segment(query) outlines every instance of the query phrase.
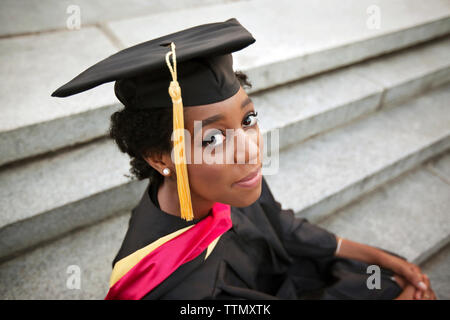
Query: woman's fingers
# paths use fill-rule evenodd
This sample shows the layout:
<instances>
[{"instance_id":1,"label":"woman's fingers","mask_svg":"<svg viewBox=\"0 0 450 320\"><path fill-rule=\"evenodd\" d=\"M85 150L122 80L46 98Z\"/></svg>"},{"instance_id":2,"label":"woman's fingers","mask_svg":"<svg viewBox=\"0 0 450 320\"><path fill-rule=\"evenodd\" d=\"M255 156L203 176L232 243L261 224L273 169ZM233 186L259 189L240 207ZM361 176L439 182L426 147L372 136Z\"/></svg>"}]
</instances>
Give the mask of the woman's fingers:
<instances>
[{"instance_id":1,"label":"woman's fingers","mask_svg":"<svg viewBox=\"0 0 450 320\"><path fill-rule=\"evenodd\" d=\"M418 290L415 286L411 284L411 282L398 274L394 274L392 278L402 289L403 287L403 292L395 300L414 300L412 299L421 300L436 300L436 296L431 288L431 284L429 279L426 274L421 274L421 281L426 285L427 289L425 290Z\"/></svg>"},{"instance_id":2,"label":"woman's fingers","mask_svg":"<svg viewBox=\"0 0 450 320\"><path fill-rule=\"evenodd\" d=\"M402 293L400 293L400 295L393 300L413 300L414 298L414 293L416 290L416 289L413 285L409 284L407 284L404 289Z\"/></svg>"},{"instance_id":3,"label":"woman's fingers","mask_svg":"<svg viewBox=\"0 0 450 320\"><path fill-rule=\"evenodd\" d=\"M431 288L431 284L427 274L417 273L421 271L419 267L415 268L412 266L408 266L407 270L403 270L402 275L394 274L392 278L402 289L403 287L403 292L395 300L406 300L410 299L423 300L436 300L436 296ZM416 283L421 283L423 284L422 288L417 285L413 285Z\"/></svg>"},{"instance_id":4,"label":"woman's fingers","mask_svg":"<svg viewBox=\"0 0 450 320\"><path fill-rule=\"evenodd\" d=\"M423 291L427 290L427 287L423 280L422 275L419 271L420 271L420 268L412 264L410 264L403 270L402 274L407 280L423 292ZM420 296L420 291L419 294Z\"/></svg>"},{"instance_id":5,"label":"woman's fingers","mask_svg":"<svg viewBox=\"0 0 450 320\"><path fill-rule=\"evenodd\" d=\"M425 290L423 290L419 289L421 290L416 290L415 295L414 293L414 298L418 300L420 300L424 297L423 296ZM421 275L420 273L421 279L421 280L424 284L425 283L423 277L422 273ZM413 269L415 268L412 268L413 272L417 272Z\"/></svg>"},{"instance_id":6,"label":"woman's fingers","mask_svg":"<svg viewBox=\"0 0 450 320\"><path fill-rule=\"evenodd\" d=\"M424 291L415 289L417 290L416 291L414 294L414 299L423 300L436 300L436 297L432 289L431 290L431 285L428 277L424 274L422 274L422 280L425 284L427 286L427 290Z\"/></svg>"},{"instance_id":7,"label":"woman's fingers","mask_svg":"<svg viewBox=\"0 0 450 320\"><path fill-rule=\"evenodd\" d=\"M412 263L410 263L410 267L414 270L413 271L419 274L422 274L422 272L419 266L416 265Z\"/></svg>"},{"instance_id":8,"label":"woman's fingers","mask_svg":"<svg viewBox=\"0 0 450 320\"><path fill-rule=\"evenodd\" d=\"M436 298L435 294L431 288L431 284L429 279L427 275L425 274L423 274L423 280L425 284L426 284L428 288L424 294L424 299L427 300L436 300Z\"/></svg>"}]
</instances>

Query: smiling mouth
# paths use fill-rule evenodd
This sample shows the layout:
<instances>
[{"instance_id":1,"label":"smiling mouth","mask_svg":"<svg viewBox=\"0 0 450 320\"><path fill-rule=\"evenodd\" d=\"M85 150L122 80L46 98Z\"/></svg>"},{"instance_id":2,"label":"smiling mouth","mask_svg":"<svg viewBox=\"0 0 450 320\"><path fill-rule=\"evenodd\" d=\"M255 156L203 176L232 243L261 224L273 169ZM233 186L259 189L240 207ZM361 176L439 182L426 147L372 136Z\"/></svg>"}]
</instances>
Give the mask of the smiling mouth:
<instances>
[{"instance_id":1,"label":"smiling mouth","mask_svg":"<svg viewBox=\"0 0 450 320\"><path fill-rule=\"evenodd\" d=\"M243 187L252 187L256 185L260 180L262 176L261 171L261 166L259 166L256 170L251 173L244 178L234 183L234 185L240 186Z\"/></svg>"}]
</instances>

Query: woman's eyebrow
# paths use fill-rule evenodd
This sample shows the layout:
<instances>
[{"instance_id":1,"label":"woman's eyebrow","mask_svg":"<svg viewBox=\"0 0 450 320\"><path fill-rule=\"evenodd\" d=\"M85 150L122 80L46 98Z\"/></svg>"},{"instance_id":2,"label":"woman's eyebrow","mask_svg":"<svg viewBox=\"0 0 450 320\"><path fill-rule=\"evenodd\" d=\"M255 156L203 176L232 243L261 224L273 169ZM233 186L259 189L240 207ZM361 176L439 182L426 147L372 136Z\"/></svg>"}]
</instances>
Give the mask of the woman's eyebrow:
<instances>
[{"instance_id":1,"label":"woman's eyebrow","mask_svg":"<svg viewBox=\"0 0 450 320\"><path fill-rule=\"evenodd\" d=\"M241 110L245 108L248 104L253 103L253 102L250 97L246 96L248 97L242 102L241 106Z\"/></svg>"},{"instance_id":2,"label":"woman's eyebrow","mask_svg":"<svg viewBox=\"0 0 450 320\"><path fill-rule=\"evenodd\" d=\"M224 118L223 114L217 114L215 115L202 120L202 128L210 124L220 120ZM248 104L253 103L253 101L247 95L247 98L242 102L241 106L241 110L245 108Z\"/></svg>"}]
</instances>

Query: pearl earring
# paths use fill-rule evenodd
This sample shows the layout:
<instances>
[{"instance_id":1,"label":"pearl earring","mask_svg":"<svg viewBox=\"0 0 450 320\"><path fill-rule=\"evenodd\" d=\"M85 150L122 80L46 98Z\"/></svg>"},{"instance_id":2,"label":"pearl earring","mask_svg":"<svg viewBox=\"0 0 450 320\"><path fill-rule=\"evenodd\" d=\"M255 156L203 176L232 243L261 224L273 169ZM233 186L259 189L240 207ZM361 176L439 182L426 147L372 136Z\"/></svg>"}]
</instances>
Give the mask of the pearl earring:
<instances>
[{"instance_id":1,"label":"pearl earring","mask_svg":"<svg viewBox=\"0 0 450 320\"><path fill-rule=\"evenodd\" d=\"M164 168L163 171L164 176L165 175L169 175L170 173L170 169L168 168Z\"/></svg>"}]
</instances>

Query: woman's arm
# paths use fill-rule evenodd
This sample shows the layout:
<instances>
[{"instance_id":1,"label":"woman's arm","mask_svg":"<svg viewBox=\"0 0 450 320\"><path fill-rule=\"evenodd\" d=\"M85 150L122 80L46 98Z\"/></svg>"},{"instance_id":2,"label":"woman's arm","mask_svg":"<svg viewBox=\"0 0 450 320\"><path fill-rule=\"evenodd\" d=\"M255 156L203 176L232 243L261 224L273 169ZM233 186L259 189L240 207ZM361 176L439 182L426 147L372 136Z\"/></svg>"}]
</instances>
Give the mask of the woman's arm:
<instances>
[{"instance_id":1,"label":"woman's arm","mask_svg":"<svg viewBox=\"0 0 450 320\"><path fill-rule=\"evenodd\" d=\"M335 254L338 257L353 259L361 261L370 264L374 264L384 268L392 270L395 273L403 277L416 288L419 289L416 295L417 300L421 298L423 292L427 291L427 287L423 280L423 276L419 267L407 261L392 255L384 251L371 246L356 242L336 236L338 244Z\"/></svg>"},{"instance_id":2,"label":"woman's arm","mask_svg":"<svg viewBox=\"0 0 450 320\"><path fill-rule=\"evenodd\" d=\"M360 243L352 241L336 236L336 238L338 245L335 254L338 257L353 259L358 260L364 262L368 264L379 264L380 258L380 250L376 248Z\"/></svg>"}]
</instances>

